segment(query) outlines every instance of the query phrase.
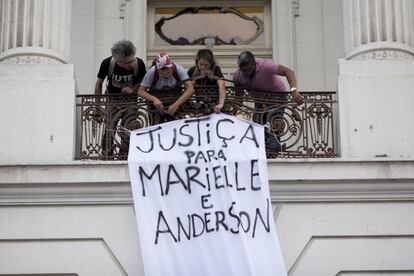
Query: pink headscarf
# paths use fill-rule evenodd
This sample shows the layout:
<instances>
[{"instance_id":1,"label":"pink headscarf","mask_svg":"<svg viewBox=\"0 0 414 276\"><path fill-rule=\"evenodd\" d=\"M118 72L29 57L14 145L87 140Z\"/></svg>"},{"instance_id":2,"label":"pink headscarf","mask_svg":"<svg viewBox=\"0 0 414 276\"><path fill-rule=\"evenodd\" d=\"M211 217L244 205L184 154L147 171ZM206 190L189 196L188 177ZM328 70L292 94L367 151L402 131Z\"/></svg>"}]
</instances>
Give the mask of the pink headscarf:
<instances>
[{"instance_id":1,"label":"pink headscarf","mask_svg":"<svg viewBox=\"0 0 414 276\"><path fill-rule=\"evenodd\" d=\"M159 69L165 68L169 68L173 67L173 65L170 57L164 52L160 52L157 58L156 59L156 68Z\"/></svg>"}]
</instances>

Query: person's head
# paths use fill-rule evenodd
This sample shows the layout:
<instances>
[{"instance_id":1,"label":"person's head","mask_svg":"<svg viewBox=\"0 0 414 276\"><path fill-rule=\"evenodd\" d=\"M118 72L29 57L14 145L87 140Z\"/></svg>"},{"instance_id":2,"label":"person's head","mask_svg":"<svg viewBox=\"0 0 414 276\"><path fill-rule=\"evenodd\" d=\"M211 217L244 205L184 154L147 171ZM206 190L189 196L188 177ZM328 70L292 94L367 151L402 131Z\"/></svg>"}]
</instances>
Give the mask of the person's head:
<instances>
[{"instance_id":1,"label":"person's head","mask_svg":"<svg viewBox=\"0 0 414 276\"><path fill-rule=\"evenodd\" d=\"M112 56L113 56L117 63L117 65L128 70L129 70L133 69L133 65L135 61L136 48L135 47L131 41L127 40L121 40L114 43L112 48L111 49Z\"/></svg>"},{"instance_id":2,"label":"person's head","mask_svg":"<svg viewBox=\"0 0 414 276\"><path fill-rule=\"evenodd\" d=\"M242 74L246 77L250 77L254 74L256 67L256 63L254 55L249 51L244 51L240 53L238 57L238 66Z\"/></svg>"},{"instance_id":3,"label":"person's head","mask_svg":"<svg viewBox=\"0 0 414 276\"><path fill-rule=\"evenodd\" d=\"M156 59L155 60L155 67L158 72L159 76L162 78L167 78L171 76L172 74L173 63L171 59L168 54L164 52L160 52Z\"/></svg>"},{"instance_id":4,"label":"person's head","mask_svg":"<svg viewBox=\"0 0 414 276\"><path fill-rule=\"evenodd\" d=\"M208 49L200 49L197 53L195 59L195 64L199 71L213 70L216 65L216 63L212 51Z\"/></svg>"}]
</instances>

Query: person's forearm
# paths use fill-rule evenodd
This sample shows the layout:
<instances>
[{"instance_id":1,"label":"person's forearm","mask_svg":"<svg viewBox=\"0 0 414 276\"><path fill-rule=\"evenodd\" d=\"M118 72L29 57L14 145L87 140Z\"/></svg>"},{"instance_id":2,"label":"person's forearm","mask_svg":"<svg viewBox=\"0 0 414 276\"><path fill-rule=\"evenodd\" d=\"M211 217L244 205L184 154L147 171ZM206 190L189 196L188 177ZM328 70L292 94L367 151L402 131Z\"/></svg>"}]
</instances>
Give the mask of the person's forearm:
<instances>
[{"instance_id":1,"label":"person's forearm","mask_svg":"<svg viewBox=\"0 0 414 276\"><path fill-rule=\"evenodd\" d=\"M297 85L296 78L294 72L290 70L286 73L286 78L289 84L290 88L295 87L296 89Z\"/></svg>"},{"instance_id":2,"label":"person's forearm","mask_svg":"<svg viewBox=\"0 0 414 276\"><path fill-rule=\"evenodd\" d=\"M186 89L184 93L176 100L175 105L176 103L179 107L180 106L185 102L192 96L194 92L194 88L189 88L191 89Z\"/></svg>"},{"instance_id":3,"label":"person's forearm","mask_svg":"<svg viewBox=\"0 0 414 276\"><path fill-rule=\"evenodd\" d=\"M218 80L219 97L219 99L218 103L220 104L224 104L226 96L226 91L225 84L224 80Z\"/></svg>"},{"instance_id":4,"label":"person's forearm","mask_svg":"<svg viewBox=\"0 0 414 276\"><path fill-rule=\"evenodd\" d=\"M131 88L134 92L138 91L139 87L140 87L140 83L138 83L132 87Z\"/></svg>"},{"instance_id":5,"label":"person's forearm","mask_svg":"<svg viewBox=\"0 0 414 276\"><path fill-rule=\"evenodd\" d=\"M148 101L152 103L152 101L153 103L155 98L156 100L156 97L152 95L147 92L145 86L143 89L142 85L138 90L138 96L143 98Z\"/></svg>"},{"instance_id":6,"label":"person's forearm","mask_svg":"<svg viewBox=\"0 0 414 276\"><path fill-rule=\"evenodd\" d=\"M191 80L188 80L184 82L185 92L176 100L174 104L178 106L180 106L190 98L194 93L195 92L193 84Z\"/></svg>"},{"instance_id":7,"label":"person's forearm","mask_svg":"<svg viewBox=\"0 0 414 276\"><path fill-rule=\"evenodd\" d=\"M95 95L101 95L102 93L102 84L96 83L95 88Z\"/></svg>"}]
</instances>

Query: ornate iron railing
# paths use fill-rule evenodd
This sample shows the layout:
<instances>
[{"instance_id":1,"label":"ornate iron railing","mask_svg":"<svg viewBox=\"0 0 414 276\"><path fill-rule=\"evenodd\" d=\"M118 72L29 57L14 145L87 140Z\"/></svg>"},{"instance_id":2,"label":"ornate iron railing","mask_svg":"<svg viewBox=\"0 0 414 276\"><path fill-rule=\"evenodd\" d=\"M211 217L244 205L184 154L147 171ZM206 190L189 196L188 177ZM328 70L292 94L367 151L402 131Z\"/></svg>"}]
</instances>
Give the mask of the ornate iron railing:
<instances>
[{"instance_id":1,"label":"ornate iron railing","mask_svg":"<svg viewBox=\"0 0 414 276\"><path fill-rule=\"evenodd\" d=\"M336 140L334 112L336 103L335 92L301 92L304 98L304 104L298 106L291 100L290 93L272 91L270 92L245 90L227 86L227 95L225 104L222 112L236 116L262 124L266 126L266 150L268 158L308 158L331 157L338 156L335 148ZM159 112L144 99L134 96L108 95L77 95L77 107L79 139L76 159L126 160L127 156L130 130L147 127L168 120L203 116L211 113L218 99L216 88L208 87L196 88L196 93L188 102L182 105L175 116ZM180 95L182 91L153 91L165 105L174 101Z\"/></svg>"}]
</instances>

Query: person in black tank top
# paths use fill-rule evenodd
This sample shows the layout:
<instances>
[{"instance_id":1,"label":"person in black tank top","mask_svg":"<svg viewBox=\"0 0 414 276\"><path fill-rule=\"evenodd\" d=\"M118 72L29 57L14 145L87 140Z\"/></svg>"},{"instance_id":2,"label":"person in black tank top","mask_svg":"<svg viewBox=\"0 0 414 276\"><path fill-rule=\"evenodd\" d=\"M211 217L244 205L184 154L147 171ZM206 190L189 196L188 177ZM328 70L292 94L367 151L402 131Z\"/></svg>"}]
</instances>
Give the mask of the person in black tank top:
<instances>
[{"instance_id":1,"label":"person in black tank top","mask_svg":"<svg viewBox=\"0 0 414 276\"><path fill-rule=\"evenodd\" d=\"M188 70L188 74L193 82L196 89L196 96L197 94L197 87L213 87L217 89L219 95L217 104L214 107L214 112L219 113L221 110L223 108L226 96L225 81L220 67L216 63L214 56L211 50L207 49L200 49L197 53L195 59L195 65Z\"/></svg>"}]
</instances>

